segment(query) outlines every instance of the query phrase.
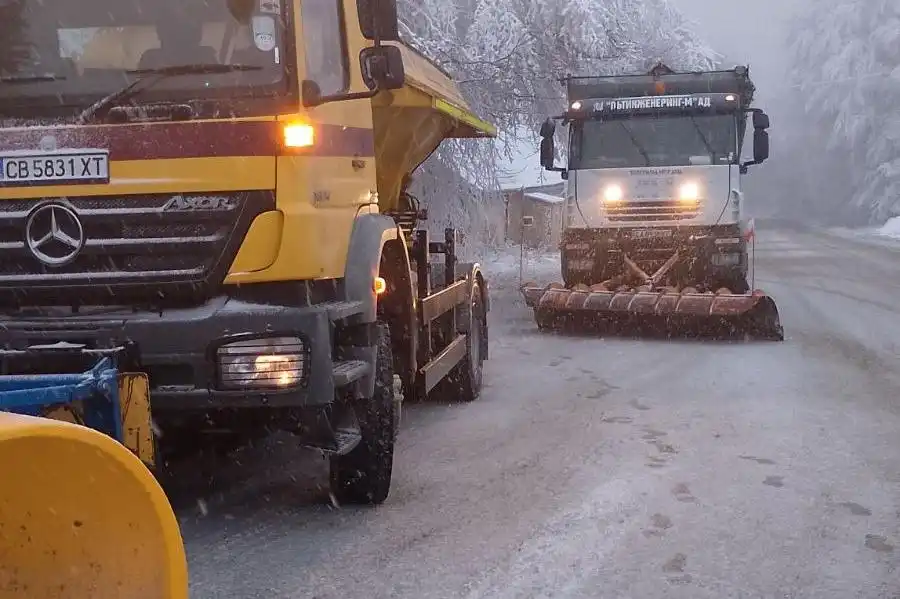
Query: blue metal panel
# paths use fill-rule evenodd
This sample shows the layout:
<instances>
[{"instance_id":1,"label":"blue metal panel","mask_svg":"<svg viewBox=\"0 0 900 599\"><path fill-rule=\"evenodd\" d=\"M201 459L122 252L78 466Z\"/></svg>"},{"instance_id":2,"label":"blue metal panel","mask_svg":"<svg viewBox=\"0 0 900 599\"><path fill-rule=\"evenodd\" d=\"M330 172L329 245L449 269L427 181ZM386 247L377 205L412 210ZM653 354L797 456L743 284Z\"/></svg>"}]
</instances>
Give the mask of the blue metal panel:
<instances>
[{"instance_id":1,"label":"blue metal panel","mask_svg":"<svg viewBox=\"0 0 900 599\"><path fill-rule=\"evenodd\" d=\"M51 407L82 402L85 425L108 435L119 441L123 441L121 410L118 392L118 370L113 358L103 357L88 371L78 374L16 375L0 376L0 411L39 416Z\"/></svg>"}]
</instances>

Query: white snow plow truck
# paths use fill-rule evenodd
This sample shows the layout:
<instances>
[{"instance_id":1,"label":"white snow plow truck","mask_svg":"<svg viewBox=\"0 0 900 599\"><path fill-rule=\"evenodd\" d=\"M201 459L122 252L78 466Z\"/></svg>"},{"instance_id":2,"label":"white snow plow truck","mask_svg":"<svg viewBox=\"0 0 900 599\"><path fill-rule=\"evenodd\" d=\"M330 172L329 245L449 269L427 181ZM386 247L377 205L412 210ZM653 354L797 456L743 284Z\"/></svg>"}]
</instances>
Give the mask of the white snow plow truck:
<instances>
[{"instance_id":1,"label":"white snow plow truck","mask_svg":"<svg viewBox=\"0 0 900 599\"><path fill-rule=\"evenodd\" d=\"M741 177L751 166L765 161L769 154L769 117L761 109L751 107L755 89L746 66L723 71L677 73L660 63L645 75L564 78L569 103L564 114L546 121L541 129L541 164L546 170L559 171L567 182L565 222L560 249L563 284L525 284L522 290L540 328L555 328L561 324L619 324L662 327L667 331L713 330L775 340L784 339L776 303L762 291L751 289L748 283L748 240L753 231L744 219ZM568 166L554 165L556 120L568 126ZM752 125L752 160L741 160L748 120Z\"/></svg>"}]
</instances>

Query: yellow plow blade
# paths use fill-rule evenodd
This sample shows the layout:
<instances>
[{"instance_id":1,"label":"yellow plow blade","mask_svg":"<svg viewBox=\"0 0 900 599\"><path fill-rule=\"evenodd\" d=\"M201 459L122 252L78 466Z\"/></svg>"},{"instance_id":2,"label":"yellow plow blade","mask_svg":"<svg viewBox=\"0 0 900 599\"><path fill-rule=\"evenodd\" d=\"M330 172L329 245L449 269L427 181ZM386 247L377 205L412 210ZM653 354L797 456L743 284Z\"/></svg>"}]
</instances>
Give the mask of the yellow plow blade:
<instances>
[{"instance_id":1,"label":"yellow plow blade","mask_svg":"<svg viewBox=\"0 0 900 599\"><path fill-rule=\"evenodd\" d=\"M187 597L187 564L177 520L160 486L137 456L108 436L79 425L49 419L0 413L0 476L3 482L0 492L0 599L135 599L181 599Z\"/></svg>"}]
</instances>

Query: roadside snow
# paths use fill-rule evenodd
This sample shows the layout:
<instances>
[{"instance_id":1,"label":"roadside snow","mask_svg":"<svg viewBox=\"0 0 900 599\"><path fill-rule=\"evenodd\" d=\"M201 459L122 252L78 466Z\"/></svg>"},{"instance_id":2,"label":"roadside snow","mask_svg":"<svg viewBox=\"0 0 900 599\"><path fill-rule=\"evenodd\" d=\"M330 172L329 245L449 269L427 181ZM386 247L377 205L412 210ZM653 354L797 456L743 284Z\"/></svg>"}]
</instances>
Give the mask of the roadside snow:
<instances>
[{"instance_id":1,"label":"roadside snow","mask_svg":"<svg viewBox=\"0 0 900 599\"><path fill-rule=\"evenodd\" d=\"M543 249L527 249L523 252L518 245L508 245L485 252L480 262L484 266L487 276L492 279L497 278L503 280L513 278L518 279L521 270L522 281L534 281L547 283L560 279L559 270L560 260L559 251Z\"/></svg>"},{"instance_id":2,"label":"roadside snow","mask_svg":"<svg viewBox=\"0 0 900 599\"><path fill-rule=\"evenodd\" d=\"M894 217L890 219L881 227L876 231L880 235L900 239L900 217Z\"/></svg>"},{"instance_id":3,"label":"roadside snow","mask_svg":"<svg viewBox=\"0 0 900 599\"><path fill-rule=\"evenodd\" d=\"M835 236L856 241L870 245L874 245L884 247L896 248L900 242L900 217L894 217L880 227L849 228L843 227L834 227L822 230L827 233Z\"/></svg>"}]
</instances>

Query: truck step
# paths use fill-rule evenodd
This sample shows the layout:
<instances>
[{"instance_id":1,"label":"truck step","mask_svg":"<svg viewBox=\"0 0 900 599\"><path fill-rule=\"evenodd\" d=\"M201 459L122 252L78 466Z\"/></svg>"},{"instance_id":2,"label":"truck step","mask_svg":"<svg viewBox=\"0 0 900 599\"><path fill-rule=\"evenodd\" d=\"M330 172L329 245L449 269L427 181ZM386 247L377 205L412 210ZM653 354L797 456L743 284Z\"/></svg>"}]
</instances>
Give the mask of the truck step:
<instances>
[{"instance_id":1,"label":"truck step","mask_svg":"<svg viewBox=\"0 0 900 599\"><path fill-rule=\"evenodd\" d=\"M371 371L368 363L364 361L354 360L348 361L333 362L333 378L335 387L343 387L360 379Z\"/></svg>"},{"instance_id":2,"label":"truck step","mask_svg":"<svg viewBox=\"0 0 900 599\"><path fill-rule=\"evenodd\" d=\"M333 432L331 437L326 440L308 441L303 445L308 448L320 451L327 455L344 455L350 452L358 445L361 440L361 436L358 430L354 430L338 429Z\"/></svg>"},{"instance_id":3,"label":"truck step","mask_svg":"<svg viewBox=\"0 0 900 599\"><path fill-rule=\"evenodd\" d=\"M363 302L357 301L338 301L336 302L330 302L323 304L326 309L331 321L342 320L363 312L364 308Z\"/></svg>"},{"instance_id":4,"label":"truck step","mask_svg":"<svg viewBox=\"0 0 900 599\"><path fill-rule=\"evenodd\" d=\"M342 430L335 430L334 436L335 435L336 446L334 450L330 452L339 455L343 455L349 452L356 447L361 440L361 436L358 431Z\"/></svg>"}]
</instances>

